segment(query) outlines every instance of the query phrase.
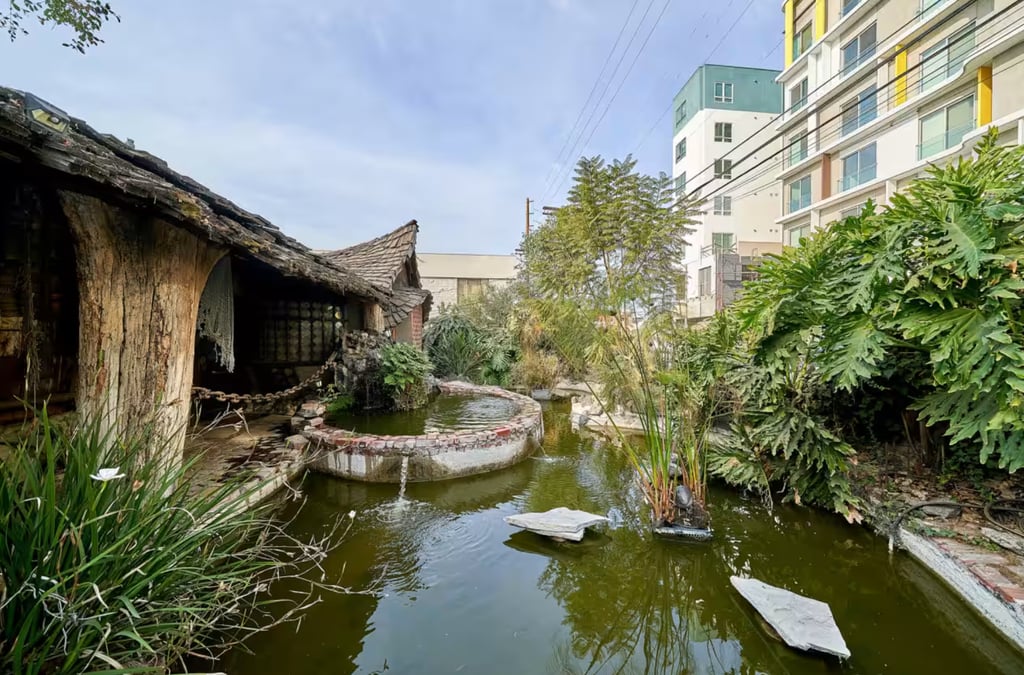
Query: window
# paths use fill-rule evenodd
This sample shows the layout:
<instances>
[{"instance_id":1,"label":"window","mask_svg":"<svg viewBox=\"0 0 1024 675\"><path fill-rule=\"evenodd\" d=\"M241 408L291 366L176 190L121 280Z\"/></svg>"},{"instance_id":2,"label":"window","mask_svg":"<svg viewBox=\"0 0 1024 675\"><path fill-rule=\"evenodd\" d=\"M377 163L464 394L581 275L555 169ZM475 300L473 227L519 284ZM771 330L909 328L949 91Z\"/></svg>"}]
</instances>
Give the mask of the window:
<instances>
[{"instance_id":1,"label":"window","mask_svg":"<svg viewBox=\"0 0 1024 675\"><path fill-rule=\"evenodd\" d=\"M676 145L675 160L677 162L684 158L685 158L687 150L686 147L686 138L682 138Z\"/></svg>"},{"instance_id":2,"label":"window","mask_svg":"<svg viewBox=\"0 0 1024 675\"><path fill-rule=\"evenodd\" d=\"M872 24L855 38L842 47L842 74L846 75L875 54L876 42L876 25Z\"/></svg>"},{"instance_id":3,"label":"window","mask_svg":"<svg viewBox=\"0 0 1024 675\"><path fill-rule=\"evenodd\" d=\"M676 109L676 122L677 124L681 122L686 119L687 115L686 106L686 101L682 101Z\"/></svg>"},{"instance_id":4,"label":"window","mask_svg":"<svg viewBox=\"0 0 1024 675\"><path fill-rule=\"evenodd\" d=\"M723 142L732 143L732 123L715 123L714 128L714 142Z\"/></svg>"},{"instance_id":5,"label":"window","mask_svg":"<svg viewBox=\"0 0 1024 675\"><path fill-rule=\"evenodd\" d=\"M678 194L686 190L686 174L685 172L675 178L675 185L674 183L675 190Z\"/></svg>"},{"instance_id":6,"label":"window","mask_svg":"<svg viewBox=\"0 0 1024 675\"><path fill-rule=\"evenodd\" d=\"M877 160L876 143L872 143L842 159L842 167L843 173L841 181L841 190L847 190L870 181L876 179Z\"/></svg>"},{"instance_id":7,"label":"window","mask_svg":"<svg viewBox=\"0 0 1024 675\"><path fill-rule=\"evenodd\" d=\"M713 215L723 215L727 216L732 214L731 203L732 205L731 196L714 196Z\"/></svg>"},{"instance_id":8,"label":"window","mask_svg":"<svg viewBox=\"0 0 1024 675\"><path fill-rule=\"evenodd\" d=\"M808 134L806 132L791 139L789 146L789 166L792 166L806 159L808 155Z\"/></svg>"},{"instance_id":9,"label":"window","mask_svg":"<svg viewBox=\"0 0 1024 675\"><path fill-rule=\"evenodd\" d=\"M457 303L461 303L469 299L480 296L484 293L488 286L487 280L481 279L459 278L457 281Z\"/></svg>"},{"instance_id":10,"label":"window","mask_svg":"<svg viewBox=\"0 0 1024 675\"><path fill-rule=\"evenodd\" d=\"M877 88L873 85L862 91L856 98L847 102L843 109L841 135L846 135L875 119L877 115Z\"/></svg>"},{"instance_id":11,"label":"window","mask_svg":"<svg viewBox=\"0 0 1024 675\"><path fill-rule=\"evenodd\" d=\"M732 160L726 159L716 159L714 163L714 177L717 179L732 179Z\"/></svg>"},{"instance_id":12,"label":"window","mask_svg":"<svg viewBox=\"0 0 1024 675\"><path fill-rule=\"evenodd\" d=\"M858 217L862 212L866 205L866 201L840 211L839 216L840 221L852 217Z\"/></svg>"},{"instance_id":13,"label":"window","mask_svg":"<svg viewBox=\"0 0 1024 675\"><path fill-rule=\"evenodd\" d=\"M732 252L734 248L734 234L730 233L722 233L712 232L712 248L713 254L725 253Z\"/></svg>"},{"instance_id":14,"label":"window","mask_svg":"<svg viewBox=\"0 0 1024 675\"><path fill-rule=\"evenodd\" d=\"M951 148L960 143L965 135L974 128L975 117L974 108L974 96L972 95L923 117L920 122L920 137L921 141L918 150L918 158L922 159Z\"/></svg>"},{"instance_id":15,"label":"window","mask_svg":"<svg viewBox=\"0 0 1024 675\"><path fill-rule=\"evenodd\" d=\"M712 286L711 267L709 266L698 269L698 294L701 296L706 296L711 294Z\"/></svg>"},{"instance_id":16,"label":"window","mask_svg":"<svg viewBox=\"0 0 1024 675\"><path fill-rule=\"evenodd\" d=\"M972 24L942 40L922 54L921 71L921 90L925 91L958 73L964 65L970 53L975 48L975 26Z\"/></svg>"},{"instance_id":17,"label":"window","mask_svg":"<svg viewBox=\"0 0 1024 675\"><path fill-rule=\"evenodd\" d=\"M921 17L932 12L932 10L936 9L946 2L948 0L920 0L921 5L918 14Z\"/></svg>"},{"instance_id":18,"label":"window","mask_svg":"<svg viewBox=\"0 0 1024 675\"><path fill-rule=\"evenodd\" d=\"M733 103L733 83L729 82L714 82L714 101L716 102Z\"/></svg>"},{"instance_id":19,"label":"window","mask_svg":"<svg viewBox=\"0 0 1024 675\"><path fill-rule=\"evenodd\" d=\"M804 225L787 230L787 242L789 246L800 246L803 239L809 236L810 232L810 224Z\"/></svg>"},{"instance_id":20,"label":"window","mask_svg":"<svg viewBox=\"0 0 1024 675\"><path fill-rule=\"evenodd\" d=\"M851 12L856 6L860 4L861 0L843 0L841 15L844 16Z\"/></svg>"},{"instance_id":21,"label":"window","mask_svg":"<svg viewBox=\"0 0 1024 675\"><path fill-rule=\"evenodd\" d=\"M809 174L789 184L789 212L791 213L810 206L811 202L811 179Z\"/></svg>"},{"instance_id":22,"label":"window","mask_svg":"<svg viewBox=\"0 0 1024 675\"><path fill-rule=\"evenodd\" d=\"M790 89L790 112L795 111L801 108L806 104L808 91L808 79L805 77L796 85Z\"/></svg>"},{"instance_id":23,"label":"window","mask_svg":"<svg viewBox=\"0 0 1024 675\"><path fill-rule=\"evenodd\" d=\"M811 47L812 43L812 24L808 23L795 35L792 47L794 61Z\"/></svg>"}]
</instances>

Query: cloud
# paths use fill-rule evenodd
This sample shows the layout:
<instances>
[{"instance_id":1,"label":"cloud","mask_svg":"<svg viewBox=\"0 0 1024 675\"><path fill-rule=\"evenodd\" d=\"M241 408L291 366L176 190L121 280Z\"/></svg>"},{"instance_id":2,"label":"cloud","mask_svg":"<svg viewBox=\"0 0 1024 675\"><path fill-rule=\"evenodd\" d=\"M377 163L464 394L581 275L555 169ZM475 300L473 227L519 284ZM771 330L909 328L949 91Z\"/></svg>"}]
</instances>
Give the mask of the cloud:
<instances>
[{"instance_id":1,"label":"cloud","mask_svg":"<svg viewBox=\"0 0 1024 675\"><path fill-rule=\"evenodd\" d=\"M546 178L629 8L614 0L519 0L514 2L363 0L329 3L310 0L258 0L211 3L198 0L140 4L119 0L122 22L104 27L106 43L81 56L58 46L61 40L50 31L37 32L10 45L0 42L3 83L35 92L105 132L128 138L247 209L261 213L287 232L314 247L342 246L377 235L412 218L420 220L422 250L509 253L521 239L524 198L540 199ZM694 68L713 42L680 43L693 22L687 2L674 3L586 151L612 157L625 156L654 122L679 85L667 72ZM740 33L726 43L730 59L759 58L777 35L753 24L757 16L746 16ZM665 120L640 152L640 167L649 172L671 168L669 121Z\"/></svg>"}]
</instances>

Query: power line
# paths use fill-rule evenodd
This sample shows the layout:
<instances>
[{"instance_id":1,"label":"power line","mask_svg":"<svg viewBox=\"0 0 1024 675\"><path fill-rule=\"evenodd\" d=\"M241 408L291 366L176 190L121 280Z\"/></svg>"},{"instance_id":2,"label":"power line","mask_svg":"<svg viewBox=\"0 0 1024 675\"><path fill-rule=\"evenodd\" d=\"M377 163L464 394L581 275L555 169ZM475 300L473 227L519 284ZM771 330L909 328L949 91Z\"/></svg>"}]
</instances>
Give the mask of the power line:
<instances>
[{"instance_id":1,"label":"power line","mask_svg":"<svg viewBox=\"0 0 1024 675\"><path fill-rule=\"evenodd\" d=\"M707 63L724 41L732 32L753 3L753 0L750 0L727 30L701 63ZM668 113L672 110L673 102L670 102L666 109L662 112L634 150L633 153L638 151ZM729 4L724 11L723 15L726 13L734 0L730 0ZM677 75L678 78L686 71L680 71ZM701 127L706 123L706 119Z\"/></svg>"},{"instance_id":2,"label":"power line","mask_svg":"<svg viewBox=\"0 0 1024 675\"><path fill-rule=\"evenodd\" d=\"M735 184L743 177L770 163L781 164L784 158L778 156L791 148L805 136L820 130L828 124L842 117L845 111L841 111L836 115L831 117L809 130L799 138L785 145L779 150L773 153L744 172L730 179L707 195L704 200L712 198L728 188L748 185L776 169L770 166L743 183ZM1001 27L998 33L982 46L976 48L984 49L1001 39L1002 33L1015 30L1024 24L1024 17L1006 26ZM905 72L883 84L881 88L886 88L921 68L928 60L923 60ZM841 125L837 129L820 136L817 144L819 148L825 145L824 141L830 141L843 136L843 130ZM934 54L932 58L953 47L961 41L971 37L973 33L962 36ZM996 19L1004 12L1020 4L1022 0L1016 2L980 24L976 25L975 29ZM875 110L877 111L880 106L893 100L897 94L894 88L880 103L876 101ZM1001 72L1010 66L1006 66L994 72ZM693 191L686 196L694 196Z\"/></svg>"},{"instance_id":3,"label":"power line","mask_svg":"<svg viewBox=\"0 0 1024 675\"><path fill-rule=\"evenodd\" d=\"M602 79L605 71L623 36L639 0L634 0L613 44L606 57L585 102L581 108L577 117L560 148L544 182L544 190L546 190L555 170L574 133Z\"/></svg>"},{"instance_id":4,"label":"power line","mask_svg":"<svg viewBox=\"0 0 1024 675\"><path fill-rule=\"evenodd\" d=\"M634 29L625 47L620 55L593 108L584 124L580 129L575 141L572 145L566 160L566 166L572 167L568 160L574 156L575 149L590 123L604 98L620 67L636 38L642 25L654 4L655 0L650 0L641 17ZM555 174L555 181L562 175L564 167L560 167ZM546 199L549 186L544 193Z\"/></svg>"},{"instance_id":5,"label":"power line","mask_svg":"<svg viewBox=\"0 0 1024 675\"><path fill-rule=\"evenodd\" d=\"M714 198L723 190L730 187L734 188L746 186L764 176L775 173L777 166L782 164L784 157L775 157L798 143L800 139L797 139L771 155L763 161L753 166L748 170L732 179L709 194L706 199ZM822 147L822 141L830 141L843 136L841 125L839 128L821 136L817 146ZM761 167L770 163L774 164L743 182L733 185L737 181ZM1024 24L1024 19L1018 19L1016 23L1000 29L1000 32L1017 28L1019 24ZM808 132L807 135L841 116L841 114L831 118ZM881 102L886 104L895 97L895 91ZM1004 68L993 72L1002 72Z\"/></svg>"},{"instance_id":6,"label":"power line","mask_svg":"<svg viewBox=\"0 0 1024 675\"><path fill-rule=\"evenodd\" d=\"M882 66L891 62L897 54L905 51L973 5L969 4L964 4L903 47L895 54L878 65L874 72L878 72ZM726 159L744 145L766 129L780 120L788 113L796 109L794 104L781 113L777 114L760 128L728 151L724 156L717 159ZM754 154L784 135L780 132L732 164L737 165L748 159ZM844 75L841 69L806 94L804 100L825 87L834 80L841 79ZM918 17L915 16L885 37L879 44L883 44L912 24L918 21ZM714 168L713 162L699 171L689 179L701 175ZM698 192L716 179L712 179L702 184L688 194ZM1001 13L1009 9L1012 5L999 11Z\"/></svg>"},{"instance_id":7,"label":"power line","mask_svg":"<svg viewBox=\"0 0 1024 675\"><path fill-rule=\"evenodd\" d=\"M620 81L618 86L606 105L600 117L592 128L587 138L582 147L586 148L613 104L632 71L640 56L643 52L671 2L671 0L666 0L659 14L641 45L639 49L635 54L624 76ZM567 172L558 185L555 190L556 195L570 174Z\"/></svg>"}]
</instances>

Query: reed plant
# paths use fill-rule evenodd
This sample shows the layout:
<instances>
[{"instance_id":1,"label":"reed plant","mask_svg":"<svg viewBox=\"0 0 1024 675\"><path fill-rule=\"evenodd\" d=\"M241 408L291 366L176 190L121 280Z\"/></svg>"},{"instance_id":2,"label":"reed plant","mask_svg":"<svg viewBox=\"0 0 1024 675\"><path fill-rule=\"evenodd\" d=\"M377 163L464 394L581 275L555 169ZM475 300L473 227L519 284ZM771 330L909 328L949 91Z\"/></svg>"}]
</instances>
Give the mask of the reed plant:
<instances>
[{"instance_id":1,"label":"reed plant","mask_svg":"<svg viewBox=\"0 0 1024 675\"><path fill-rule=\"evenodd\" d=\"M293 540L274 516L273 505L255 506L253 496L257 485L240 477L206 490L195 490L188 479L195 460L174 466L143 458L163 455L143 453L149 439L114 437L97 419L66 426L51 418L44 407L18 436L0 451L0 672L18 675L88 673L162 673L184 668L184 658L212 658L253 633L297 618L324 593L344 590L327 580L320 564L344 534L345 517L325 527L323 535L309 541ZM284 581L295 595L271 597L271 590Z\"/></svg>"}]
</instances>

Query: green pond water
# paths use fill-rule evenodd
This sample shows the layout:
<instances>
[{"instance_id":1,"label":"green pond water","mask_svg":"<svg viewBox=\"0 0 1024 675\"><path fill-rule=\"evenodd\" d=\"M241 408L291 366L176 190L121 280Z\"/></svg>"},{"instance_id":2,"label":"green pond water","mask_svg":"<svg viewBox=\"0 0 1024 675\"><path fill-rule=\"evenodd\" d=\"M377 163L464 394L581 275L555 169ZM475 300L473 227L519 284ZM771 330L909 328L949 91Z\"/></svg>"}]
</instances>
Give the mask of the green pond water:
<instances>
[{"instance_id":1,"label":"green pond water","mask_svg":"<svg viewBox=\"0 0 1024 675\"><path fill-rule=\"evenodd\" d=\"M356 510L357 516L345 543L324 564L327 574L356 590L377 586L369 595L325 596L297 629L287 625L258 637L221 661L217 668L233 675L372 673L415 674L451 673L513 675L540 673L839 673L954 674L1024 673L1024 658L935 577L904 554L888 555L885 540L828 514L792 506L767 507L727 489L712 489L709 496L715 537L710 544L657 540L649 533L649 517L619 452L570 430L566 407L546 407L544 448L536 457L503 471L467 479L408 485L406 501L396 502L397 486L363 484L310 474L304 482L308 503L290 528L299 536L318 533L335 514ZM749 575L829 603L853 655L847 662L795 652L768 636L752 609L732 588L728 579L733 574ZM507 526L502 516L564 505L610 516L612 523L602 534L589 534L581 544L555 543Z\"/></svg>"},{"instance_id":2,"label":"green pond water","mask_svg":"<svg viewBox=\"0 0 1024 675\"><path fill-rule=\"evenodd\" d=\"M513 401L502 397L458 394L445 394L435 397L428 405L413 411L380 413L346 412L330 415L325 421L336 428L370 434L385 435L421 435L427 433L492 428L516 415L518 405Z\"/></svg>"}]
</instances>

